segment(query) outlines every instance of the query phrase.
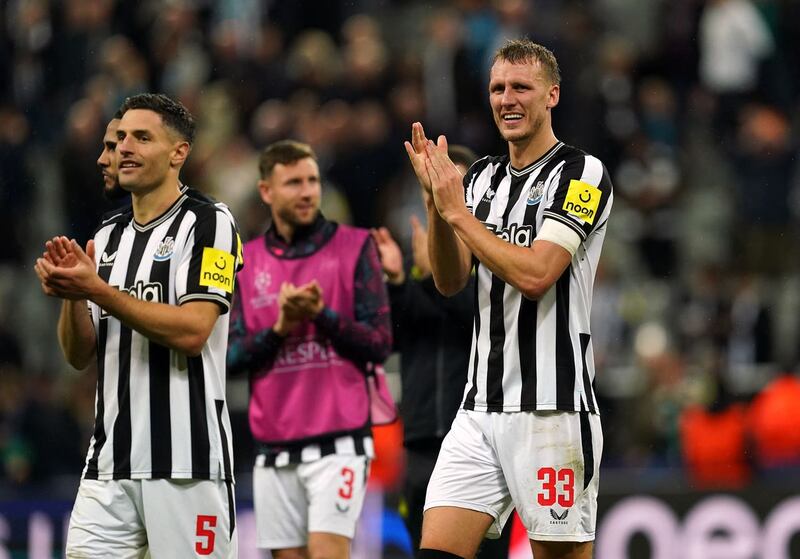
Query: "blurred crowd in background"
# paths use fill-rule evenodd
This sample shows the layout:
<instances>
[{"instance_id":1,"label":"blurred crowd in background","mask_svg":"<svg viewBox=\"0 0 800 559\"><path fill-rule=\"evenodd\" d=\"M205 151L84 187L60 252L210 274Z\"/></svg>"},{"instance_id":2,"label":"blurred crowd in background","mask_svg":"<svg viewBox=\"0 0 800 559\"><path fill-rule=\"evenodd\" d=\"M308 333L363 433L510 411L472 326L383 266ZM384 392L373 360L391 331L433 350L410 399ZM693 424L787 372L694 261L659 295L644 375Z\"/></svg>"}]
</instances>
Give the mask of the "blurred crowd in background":
<instances>
[{"instance_id":1,"label":"blurred crowd in background","mask_svg":"<svg viewBox=\"0 0 800 559\"><path fill-rule=\"evenodd\" d=\"M157 90L181 99L198 119L198 138L181 179L231 206L246 240L265 231L269 213L257 197L258 151L270 142L287 137L310 143L318 154L323 175L323 212L330 218L366 227L387 226L408 250L411 214L424 215L420 195L402 144L415 120L423 121L430 136L442 133L482 155L507 151L495 129L488 104L487 78L494 51L507 39L525 35L555 51L563 76L560 102L553 115L556 136L601 158L611 174L617 194L594 294L593 338L605 435L604 468L635 468L655 476L666 470L683 472L691 482L741 486L771 470L800 465L796 402L800 338L800 158L800 3L792 0L362 0L291 1L231 0L6 0L0 6L0 481L6 490L28 491L59 475L78 476L92 427L95 381L93 373L77 374L63 361L54 335L59 303L42 295L31 266L47 238L65 233L85 243L107 206L96 162L105 125L127 95ZM251 470L244 397L232 399L241 472Z\"/></svg>"}]
</instances>

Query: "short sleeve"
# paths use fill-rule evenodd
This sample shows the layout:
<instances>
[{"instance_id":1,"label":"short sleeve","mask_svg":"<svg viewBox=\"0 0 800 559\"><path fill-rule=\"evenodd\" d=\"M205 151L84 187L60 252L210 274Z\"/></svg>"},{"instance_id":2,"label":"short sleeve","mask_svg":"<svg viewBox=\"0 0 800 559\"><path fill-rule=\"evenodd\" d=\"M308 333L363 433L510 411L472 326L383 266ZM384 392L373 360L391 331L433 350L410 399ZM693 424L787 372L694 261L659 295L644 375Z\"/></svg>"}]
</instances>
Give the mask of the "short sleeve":
<instances>
[{"instance_id":1,"label":"short sleeve","mask_svg":"<svg viewBox=\"0 0 800 559\"><path fill-rule=\"evenodd\" d=\"M474 162L467 171L462 180L465 193L465 204L470 213L474 213L474 192L475 180L490 162L490 157L487 156Z\"/></svg>"},{"instance_id":2,"label":"short sleeve","mask_svg":"<svg viewBox=\"0 0 800 559\"><path fill-rule=\"evenodd\" d=\"M597 157L583 154L566 161L560 172L555 176L550 187L554 192L543 212L544 217L554 219L570 227L584 240L599 226L607 220L613 198L612 185L606 169Z\"/></svg>"},{"instance_id":3,"label":"short sleeve","mask_svg":"<svg viewBox=\"0 0 800 559\"><path fill-rule=\"evenodd\" d=\"M470 213L473 213L473 207L472 180L474 177L474 173L472 176L469 172L463 176L463 185L465 193L465 206L469 209Z\"/></svg>"},{"instance_id":4,"label":"short sleeve","mask_svg":"<svg viewBox=\"0 0 800 559\"><path fill-rule=\"evenodd\" d=\"M241 267L239 255L241 244L235 223L229 215L224 212L215 209L198 214L198 218L188 236L176 272L176 297L179 305L194 300L205 300L217 302L222 308L222 314L227 313L230 307L234 290L236 272Z\"/></svg>"}]
</instances>

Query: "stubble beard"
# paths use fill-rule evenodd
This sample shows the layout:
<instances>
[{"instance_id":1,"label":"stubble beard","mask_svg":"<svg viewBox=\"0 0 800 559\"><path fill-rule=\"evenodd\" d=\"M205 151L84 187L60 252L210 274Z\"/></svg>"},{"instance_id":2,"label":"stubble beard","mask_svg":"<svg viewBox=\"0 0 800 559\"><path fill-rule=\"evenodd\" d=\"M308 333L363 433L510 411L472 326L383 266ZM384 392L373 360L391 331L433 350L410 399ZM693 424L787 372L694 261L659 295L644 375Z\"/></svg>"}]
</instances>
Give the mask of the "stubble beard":
<instances>
[{"instance_id":1,"label":"stubble beard","mask_svg":"<svg viewBox=\"0 0 800 559\"><path fill-rule=\"evenodd\" d=\"M304 220L298 217L296 213L289 208L284 208L277 212L278 217L285 223L295 229L311 225L316 219L319 214L319 208L317 207L312 213L308 219Z\"/></svg>"},{"instance_id":2,"label":"stubble beard","mask_svg":"<svg viewBox=\"0 0 800 559\"><path fill-rule=\"evenodd\" d=\"M510 143L522 143L527 142L536 137L536 136L542 128L544 121L544 116L539 116L532 122L528 131L513 131L509 133L505 133L501 132L503 139Z\"/></svg>"},{"instance_id":3,"label":"stubble beard","mask_svg":"<svg viewBox=\"0 0 800 559\"><path fill-rule=\"evenodd\" d=\"M114 182L111 186L105 185L103 191L104 196L107 200L112 201L116 201L128 196L129 192L122 188L117 177Z\"/></svg>"}]
</instances>

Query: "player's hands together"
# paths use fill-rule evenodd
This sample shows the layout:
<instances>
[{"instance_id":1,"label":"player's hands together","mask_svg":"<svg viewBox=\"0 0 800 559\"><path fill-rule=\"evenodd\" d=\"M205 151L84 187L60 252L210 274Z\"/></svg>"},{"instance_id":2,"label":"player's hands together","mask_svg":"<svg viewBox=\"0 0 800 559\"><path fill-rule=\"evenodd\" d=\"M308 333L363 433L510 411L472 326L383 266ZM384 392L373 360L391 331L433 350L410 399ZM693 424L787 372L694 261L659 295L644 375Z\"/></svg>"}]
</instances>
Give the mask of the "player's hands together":
<instances>
[{"instance_id":1,"label":"player's hands together","mask_svg":"<svg viewBox=\"0 0 800 559\"><path fill-rule=\"evenodd\" d=\"M57 237L46 243L46 250L41 258L37 259L34 269L39 277L43 291L50 296L73 300L90 299L97 291L104 282L97 274L95 267L94 254L94 240L89 240L85 252L75 240L69 240L65 237Z\"/></svg>"},{"instance_id":2,"label":"player's hands together","mask_svg":"<svg viewBox=\"0 0 800 559\"><path fill-rule=\"evenodd\" d=\"M412 125L412 132L411 141L405 141L404 145L417 178L426 193L431 191L431 182L425 161L427 158L426 147L427 141L422 124L415 121Z\"/></svg>"},{"instance_id":3,"label":"player's hands together","mask_svg":"<svg viewBox=\"0 0 800 559\"><path fill-rule=\"evenodd\" d=\"M322 288L316 280L312 281L302 286L297 287L295 292L289 295L287 299L287 303L294 311L298 312L305 320L314 320L324 307L324 302Z\"/></svg>"},{"instance_id":4,"label":"player's hands together","mask_svg":"<svg viewBox=\"0 0 800 559\"><path fill-rule=\"evenodd\" d=\"M282 283L278 297L279 315L273 330L283 337L308 320L312 320L324 309L324 300L322 296L322 290L317 281L314 280L300 287L288 282Z\"/></svg>"},{"instance_id":5,"label":"player's hands together","mask_svg":"<svg viewBox=\"0 0 800 559\"><path fill-rule=\"evenodd\" d=\"M403 255L399 246L386 227L380 227L371 231L373 239L375 240L378 251L382 269L389 283L396 285L402 284L405 280L405 274L403 266Z\"/></svg>"},{"instance_id":6,"label":"player's hands together","mask_svg":"<svg viewBox=\"0 0 800 559\"><path fill-rule=\"evenodd\" d=\"M297 288L294 284L284 281L281 285L278 298L279 314L277 321L273 328L276 333L282 336L286 335L300 325L305 320L297 308L289 303L289 297L297 292Z\"/></svg>"},{"instance_id":7,"label":"player's hands together","mask_svg":"<svg viewBox=\"0 0 800 559\"><path fill-rule=\"evenodd\" d=\"M72 251L71 240L64 236L59 236L45 242L45 251L42 256L55 266L66 267L73 267L78 263L76 255Z\"/></svg>"},{"instance_id":8,"label":"player's hands together","mask_svg":"<svg viewBox=\"0 0 800 559\"><path fill-rule=\"evenodd\" d=\"M431 140L427 140L426 151L428 156L425 162L431 181L431 190L438 213L448 223L460 213L467 212L464 200L462 176L458 169L449 157L447 141L445 135L440 135L435 145Z\"/></svg>"}]
</instances>

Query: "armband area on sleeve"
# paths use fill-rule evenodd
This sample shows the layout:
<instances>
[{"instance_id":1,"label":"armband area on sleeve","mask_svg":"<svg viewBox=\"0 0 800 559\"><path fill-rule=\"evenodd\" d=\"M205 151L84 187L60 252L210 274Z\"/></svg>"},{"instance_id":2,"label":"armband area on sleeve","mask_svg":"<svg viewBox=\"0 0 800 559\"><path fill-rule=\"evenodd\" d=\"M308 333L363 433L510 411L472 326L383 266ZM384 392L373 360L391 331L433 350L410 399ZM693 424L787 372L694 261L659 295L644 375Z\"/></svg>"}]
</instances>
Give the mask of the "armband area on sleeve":
<instances>
[{"instance_id":1,"label":"armband area on sleeve","mask_svg":"<svg viewBox=\"0 0 800 559\"><path fill-rule=\"evenodd\" d=\"M570 227L554 219L545 219L541 229L538 233L535 240L544 240L552 242L560 246L569 252L571 256L574 256L581 241L581 237Z\"/></svg>"}]
</instances>

